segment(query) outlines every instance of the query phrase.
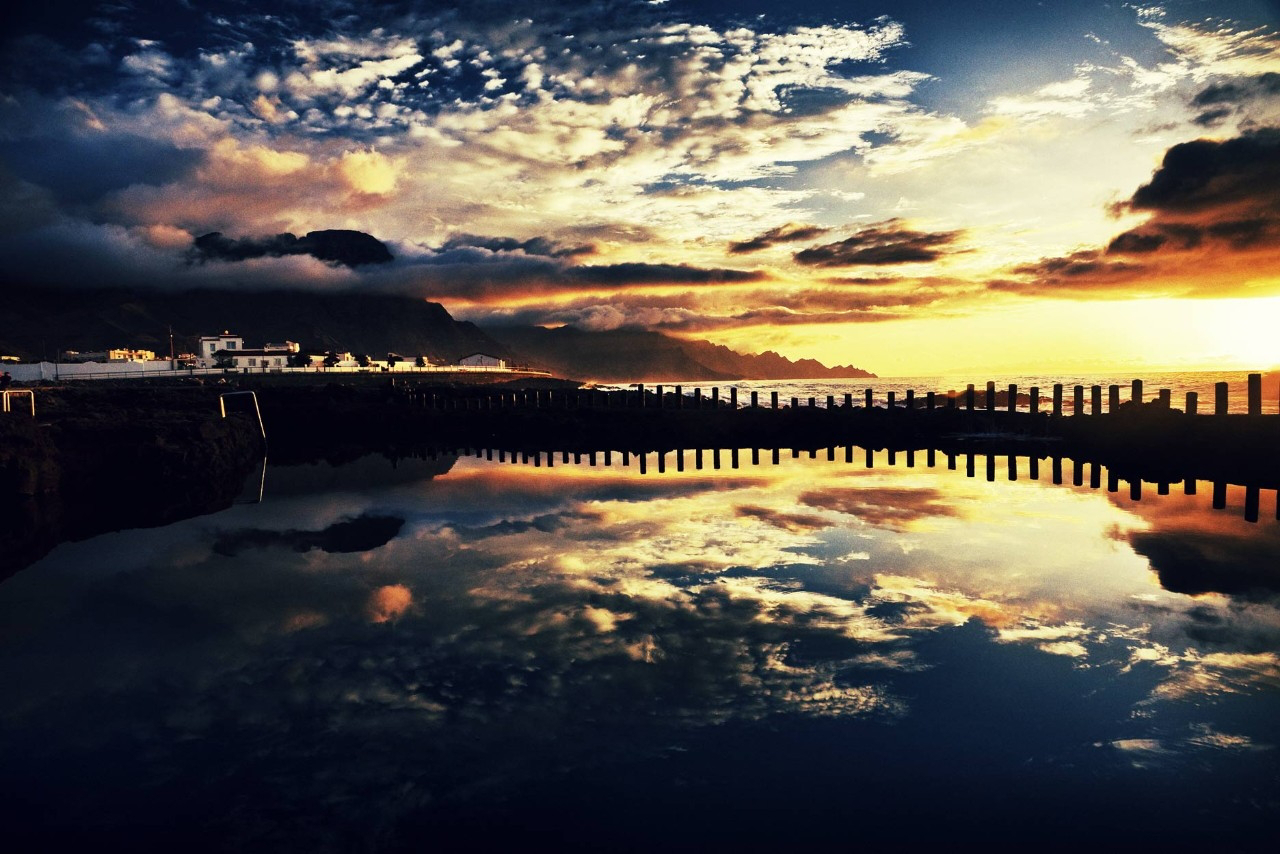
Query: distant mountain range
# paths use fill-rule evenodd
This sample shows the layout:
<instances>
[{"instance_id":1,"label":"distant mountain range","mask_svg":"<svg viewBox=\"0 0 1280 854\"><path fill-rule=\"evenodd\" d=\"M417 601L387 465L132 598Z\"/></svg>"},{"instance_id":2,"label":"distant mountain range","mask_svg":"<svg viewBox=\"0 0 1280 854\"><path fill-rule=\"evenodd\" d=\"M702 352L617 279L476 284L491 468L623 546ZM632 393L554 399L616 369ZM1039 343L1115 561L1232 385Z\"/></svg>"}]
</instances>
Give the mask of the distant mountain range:
<instances>
[{"instance_id":1,"label":"distant mountain range","mask_svg":"<svg viewBox=\"0 0 1280 854\"><path fill-rule=\"evenodd\" d=\"M771 379L817 379L870 377L875 375L854 366L828 367L812 359L793 361L773 352L756 355L742 354L707 341L678 339L656 332L632 329L590 332L567 326L554 329L535 327L484 327L485 331L536 366L562 376L609 382L617 381Z\"/></svg>"},{"instance_id":2,"label":"distant mountain range","mask_svg":"<svg viewBox=\"0 0 1280 854\"><path fill-rule=\"evenodd\" d=\"M353 293L310 293L294 291L203 291L173 292L111 289L58 289L9 286L0 302L0 354L30 361L48 359L65 350L89 352L121 347L154 350L161 358L169 354L171 329L175 353L195 352L197 337L229 330L253 345L292 339L310 351L342 351L382 358L390 351L405 356L425 355L438 362L451 362L481 351L573 379L612 381L844 378L874 376L852 365L829 368L811 359L792 361L777 354L745 355L705 341L689 341L642 330L590 332L574 328L484 327L454 319L440 304L403 296Z\"/></svg>"}]
</instances>

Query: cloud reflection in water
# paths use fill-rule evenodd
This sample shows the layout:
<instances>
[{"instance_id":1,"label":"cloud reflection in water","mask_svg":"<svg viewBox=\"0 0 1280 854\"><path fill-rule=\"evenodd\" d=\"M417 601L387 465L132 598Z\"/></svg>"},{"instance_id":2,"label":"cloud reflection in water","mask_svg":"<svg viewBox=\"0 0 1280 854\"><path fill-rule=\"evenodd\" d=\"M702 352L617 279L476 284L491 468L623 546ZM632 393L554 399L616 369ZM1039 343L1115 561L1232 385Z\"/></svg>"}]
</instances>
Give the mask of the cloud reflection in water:
<instances>
[{"instance_id":1,"label":"cloud reflection in water","mask_svg":"<svg viewBox=\"0 0 1280 854\"><path fill-rule=\"evenodd\" d=\"M464 459L429 478L313 491L270 488L291 474L273 470L266 503L150 531L126 532L67 546L0 586L0 679L15 688L0 705L5 751L18 758L4 778L8 794L25 770L40 782L17 801L64 796L74 764L119 762L119 791L161 798L179 788L219 808L195 818L223 834L344 833L373 821L392 839L454 811L514 810L531 787L583 797L592 785L655 774L744 726L764 763L774 744L826 722L843 722L832 751L895 749L891 760L957 782L980 766L997 792L1058 785L1069 767L1116 782L1123 769L1146 769L1274 755L1280 674L1278 599L1265 593L1188 595L1163 589L1141 545L1160 533L1165 506L1175 508L1179 529L1224 524L1177 499L1138 505L1037 482L990 483L940 469L864 469L809 460L729 472L692 471L640 478L633 469L529 468ZM321 533L372 529L363 550L323 547ZM767 773L790 778L818 759L811 746ZM729 765L706 765L695 788L712 798ZM1240 542L1274 543L1271 527L1235 529ZM887 754L868 766L892 777Z\"/></svg>"}]
</instances>

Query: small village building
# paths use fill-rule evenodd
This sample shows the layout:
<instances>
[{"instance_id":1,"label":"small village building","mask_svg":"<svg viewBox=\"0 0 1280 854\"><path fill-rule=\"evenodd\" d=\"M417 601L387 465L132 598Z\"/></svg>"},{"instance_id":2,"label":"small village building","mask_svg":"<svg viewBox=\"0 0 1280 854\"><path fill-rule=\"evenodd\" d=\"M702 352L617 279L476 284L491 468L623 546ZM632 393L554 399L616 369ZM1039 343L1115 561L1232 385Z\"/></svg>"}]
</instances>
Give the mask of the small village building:
<instances>
[{"instance_id":1,"label":"small village building","mask_svg":"<svg viewBox=\"0 0 1280 854\"><path fill-rule=\"evenodd\" d=\"M480 353L475 353L460 359L458 363L460 366L467 367L495 368L502 369L508 367L505 360L491 355Z\"/></svg>"},{"instance_id":2,"label":"small village building","mask_svg":"<svg viewBox=\"0 0 1280 854\"><path fill-rule=\"evenodd\" d=\"M223 351L233 352L244 350L244 342L241 336L232 335L225 330L222 335L202 336L199 340L198 353L201 359L212 364L218 352Z\"/></svg>"},{"instance_id":3,"label":"small village building","mask_svg":"<svg viewBox=\"0 0 1280 854\"><path fill-rule=\"evenodd\" d=\"M156 357L155 351L136 349L118 348L106 351L106 360L110 362L154 361Z\"/></svg>"}]
</instances>

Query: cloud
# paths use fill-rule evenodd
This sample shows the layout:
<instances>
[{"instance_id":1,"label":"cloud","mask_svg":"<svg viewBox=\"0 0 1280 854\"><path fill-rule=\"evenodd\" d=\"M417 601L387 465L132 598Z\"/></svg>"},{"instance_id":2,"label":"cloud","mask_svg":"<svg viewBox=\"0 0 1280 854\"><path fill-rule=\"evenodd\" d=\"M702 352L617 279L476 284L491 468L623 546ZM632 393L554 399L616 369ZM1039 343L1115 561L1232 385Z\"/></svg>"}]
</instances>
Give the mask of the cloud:
<instances>
[{"instance_id":1,"label":"cloud","mask_svg":"<svg viewBox=\"0 0 1280 854\"><path fill-rule=\"evenodd\" d=\"M828 267L869 265L892 265L933 261L945 255L960 235L961 231L921 232L904 227L900 219L892 219L861 230L846 240L802 250L794 255L795 261L804 265Z\"/></svg>"},{"instance_id":2,"label":"cloud","mask_svg":"<svg viewBox=\"0 0 1280 854\"><path fill-rule=\"evenodd\" d=\"M819 530L833 526L832 522L827 518L814 514L789 513L758 505L739 505L734 508L735 517L753 519L787 531L796 532Z\"/></svg>"},{"instance_id":3,"label":"cloud","mask_svg":"<svg viewBox=\"0 0 1280 854\"><path fill-rule=\"evenodd\" d=\"M802 492L797 499L804 505L826 509L857 517L869 525L905 531L916 521L933 517L955 517L961 515L956 506L947 500L939 490L931 488L891 487L847 489L831 488Z\"/></svg>"},{"instance_id":4,"label":"cloud","mask_svg":"<svg viewBox=\"0 0 1280 854\"><path fill-rule=\"evenodd\" d=\"M806 241L827 233L829 229L817 226L789 223L765 232L749 240L731 243L728 251L733 254L742 254L759 251L773 246L779 243Z\"/></svg>"},{"instance_id":5,"label":"cloud","mask_svg":"<svg viewBox=\"0 0 1280 854\"><path fill-rule=\"evenodd\" d=\"M1177 296L1259 295L1259 281L1250 274L1280 267L1280 128L1263 128L1225 140L1200 139L1171 146L1149 181L1138 187L1128 199L1111 207L1116 214L1146 214L1146 221L1113 237L1104 248L1091 248L1014 267L1012 273L1024 277L991 282L991 289L1027 293L1083 293L1124 295L1154 289Z\"/></svg>"},{"instance_id":6,"label":"cloud","mask_svg":"<svg viewBox=\"0 0 1280 854\"><path fill-rule=\"evenodd\" d=\"M535 255L556 258L570 258L595 254L596 246L588 244L565 246L554 240L541 236L522 240L512 237L488 237L466 234L460 234L449 239L441 246L439 251L445 252L468 247L485 249L494 252L522 252L527 255Z\"/></svg>"},{"instance_id":7,"label":"cloud","mask_svg":"<svg viewBox=\"0 0 1280 854\"><path fill-rule=\"evenodd\" d=\"M187 256L191 261L241 261L252 258L309 255L323 261L354 267L366 264L381 264L391 262L394 258L383 242L363 232L340 230L311 231L301 238L289 233L259 239L251 238L230 239L216 231L196 238Z\"/></svg>"}]
</instances>

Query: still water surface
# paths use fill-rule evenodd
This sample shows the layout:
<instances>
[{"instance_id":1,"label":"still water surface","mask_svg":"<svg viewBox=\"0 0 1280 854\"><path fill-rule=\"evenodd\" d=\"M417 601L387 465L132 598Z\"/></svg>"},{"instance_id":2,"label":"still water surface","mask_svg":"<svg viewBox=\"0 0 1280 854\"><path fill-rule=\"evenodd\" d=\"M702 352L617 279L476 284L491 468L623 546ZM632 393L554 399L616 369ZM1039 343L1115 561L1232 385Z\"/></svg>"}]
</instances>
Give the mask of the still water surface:
<instances>
[{"instance_id":1,"label":"still water surface","mask_svg":"<svg viewBox=\"0 0 1280 854\"><path fill-rule=\"evenodd\" d=\"M126 839L137 849L353 851L492 849L517 845L589 850L756 850L812 844L909 850L967 840L998 851L1158 844L1167 849L1270 850L1280 810L1280 537L1273 492L1264 493L1260 523L1243 519L1243 490L1228 489L1226 510L1210 509L1211 485L1164 495L1072 487L1072 463L1061 487L1042 479L968 478L964 468L887 466L791 455L753 466L684 465L648 466L527 466L451 457L268 469L263 501L157 529L126 531L63 546L0 585L0 816L10 840L98 844Z\"/></svg>"}]
</instances>

